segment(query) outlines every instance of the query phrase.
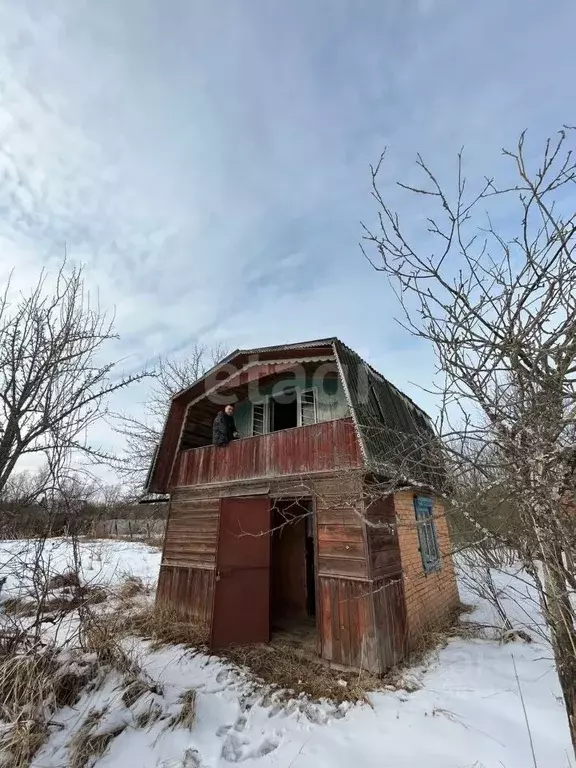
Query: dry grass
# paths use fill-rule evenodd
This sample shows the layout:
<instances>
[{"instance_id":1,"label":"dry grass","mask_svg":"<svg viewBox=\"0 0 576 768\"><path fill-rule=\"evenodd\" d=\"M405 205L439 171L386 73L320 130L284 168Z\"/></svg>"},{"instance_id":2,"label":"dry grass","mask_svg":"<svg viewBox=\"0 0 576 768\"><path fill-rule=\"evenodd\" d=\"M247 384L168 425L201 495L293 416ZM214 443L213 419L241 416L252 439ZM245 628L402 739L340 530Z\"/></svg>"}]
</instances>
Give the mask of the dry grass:
<instances>
[{"instance_id":1,"label":"dry grass","mask_svg":"<svg viewBox=\"0 0 576 768\"><path fill-rule=\"evenodd\" d=\"M209 637L209 633L207 625L203 623L194 623L170 609L150 607L140 610L126 611L122 614L107 618L109 631L117 637L123 637L133 635L142 637L151 641L152 647L156 649L163 646L173 644L180 644L190 647L202 648L206 647Z\"/></svg>"},{"instance_id":2,"label":"dry grass","mask_svg":"<svg viewBox=\"0 0 576 768\"><path fill-rule=\"evenodd\" d=\"M367 672L342 671L331 668L317 657L309 652L284 643L275 643L233 647L221 652L223 656L231 660L236 664L246 668L258 681L284 689L289 693L298 694L303 693L314 699L328 699L335 702L352 701L368 701L367 693L381 687L381 680Z\"/></svg>"},{"instance_id":3,"label":"dry grass","mask_svg":"<svg viewBox=\"0 0 576 768\"><path fill-rule=\"evenodd\" d=\"M196 717L196 701L197 697L195 689L189 689L183 693L180 697L181 708L179 714L170 719L169 728L183 727L192 730Z\"/></svg>"},{"instance_id":4,"label":"dry grass","mask_svg":"<svg viewBox=\"0 0 576 768\"><path fill-rule=\"evenodd\" d=\"M381 686L379 679L366 672L341 671L332 669L313 654L288 644L277 643L270 645L239 646L219 652L221 656L245 668L254 680L299 694L304 693L316 699L324 698L339 702L366 700L367 692ZM115 637L138 636L150 640L153 649L173 644L180 644L191 648L207 650L209 638L209 629L206 623L194 623L171 609L151 607L140 611L126 612L113 618L109 630Z\"/></svg>"},{"instance_id":5,"label":"dry grass","mask_svg":"<svg viewBox=\"0 0 576 768\"><path fill-rule=\"evenodd\" d=\"M48 587L51 589L59 589L67 587L76 589L80 587L80 580L78 574L73 571L69 571L62 574L56 574L49 580Z\"/></svg>"},{"instance_id":6,"label":"dry grass","mask_svg":"<svg viewBox=\"0 0 576 768\"><path fill-rule=\"evenodd\" d=\"M162 686L155 682L141 671L136 674L132 673L126 677L125 682L126 687L122 696L122 700L128 709L146 693L153 693L161 696L163 692Z\"/></svg>"},{"instance_id":7,"label":"dry grass","mask_svg":"<svg viewBox=\"0 0 576 768\"><path fill-rule=\"evenodd\" d=\"M159 720L164 715L164 711L160 705L156 702L151 702L148 709L138 714L135 720L136 728L143 729Z\"/></svg>"},{"instance_id":8,"label":"dry grass","mask_svg":"<svg viewBox=\"0 0 576 768\"><path fill-rule=\"evenodd\" d=\"M408 667L420 664L431 654L445 647L452 638L474 639L479 636L477 625L472 622L461 622L461 614L473 612L474 608L463 604L458 606L438 621L428 626L424 632L413 639L409 650L399 669L401 671ZM394 680L398 670L394 670L389 674Z\"/></svg>"},{"instance_id":9,"label":"dry grass","mask_svg":"<svg viewBox=\"0 0 576 768\"><path fill-rule=\"evenodd\" d=\"M105 602L107 598L107 593L103 588L86 586L75 589L73 593L56 596L48 596L39 602L24 598L10 598L3 603L4 611L6 615L21 617L31 617L40 614L63 613L75 610L82 606L99 604Z\"/></svg>"},{"instance_id":10,"label":"dry grass","mask_svg":"<svg viewBox=\"0 0 576 768\"><path fill-rule=\"evenodd\" d=\"M9 598L3 602L3 610L6 616L24 617L36 615L38 604L23 598Z\"/></svg>"},{"instance_id":11,"label":"dry grass","mask_svg":"<svg viewBox=\"0 0 576 768\"><path fill-rule=\"evenodd\" d=\"M48 728L46 722L19 717L8 729L0 735L0 768L27 768L34 756L45 742L48 736Z\"/></svg>"},{"instance_id":12,"label":"dry grass","mask_svg":"<svg viewBox=\"0 0 576 768\"><path fill-rule=\"evenodd\" d=\"M0 718L11 725L0 734L0 754L5 755L4 764L7 768L25 768L45 740L48 734L47 719L56 708L75 703L81 690L93 673L93 668L88 665L73 672L62 670L54 654L32 652L25 655L12 655L0 659Z\"/></svg>"},{"instance_id":13,"label":"dry grass","mask_svg":"<svg viewBox=\"0 0 576 768\"><path fill-rule=\"evenodd\" d=\"M140 698L147 692L149 691L149 686L142 680L137 678L129 682L122 695L122 700L125 706L129 708Z\"/></svg>"},{"instance_id":14,"label":"dry grass","mask_svg":"<svg viewBox=\"0 0 576 768\"><path fill-rule=\"evenodd\" d=\"M149 591L144 584L141 578L132 575L128 575L124 579L118 590L118 597L123 601L128 601L139 595L148 594Z\"/></svg>"},{"instance_id":15,"label":"dry grass","mask_svg":"<svg viewBox=\"0 0 576 768\"><path fill-rule=\"evenodd\" d=\"M111 621L109 617L94 616L84 623L82 630L82 644L84 649L91 653L95 653L101 665L112 667L126 674L133 673L138 670L138 666L125 650L122 645L122 634L117 631L116 621Z\"/></svg>"},{"instance_id":16,"label":"dry grass","mask_svg":"<svg viewBox=\"0 0 576 768\"><path fill-rule=\"evenodd\" d=\"M120 725L115 728L105 732L95 732L106 710L91 710L82 725L74 735L68 744L69 756L68 768L84 768L105 753L113 739L125 730L125 725Z\"/></svg>"}]
</instances>

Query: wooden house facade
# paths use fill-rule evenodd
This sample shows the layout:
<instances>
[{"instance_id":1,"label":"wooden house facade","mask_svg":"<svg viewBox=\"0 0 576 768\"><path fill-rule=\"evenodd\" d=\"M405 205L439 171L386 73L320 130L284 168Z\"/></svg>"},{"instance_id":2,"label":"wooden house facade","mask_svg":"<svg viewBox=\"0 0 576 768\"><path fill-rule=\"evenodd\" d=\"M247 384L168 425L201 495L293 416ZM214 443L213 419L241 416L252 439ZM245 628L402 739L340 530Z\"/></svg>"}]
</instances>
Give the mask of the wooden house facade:
<instances>
[{"instance_id":1,"label":"wooden house facade","mask_svg":"<svg viewBox=\"0 0 576 768\"><path fill-rule=\"evenodd\" d=\"M156 602L171 606L194 621L206 624L213 649L241 643L266 642L277 633L303 629L312 634L318 654L330 663L380 673L394 665L423 632L455 609L458 599L447 527L440 494L442 472L434 465L434 433L427 415L337 338L234 352L197 382L174 396L147 483L148 493L169 493L170 503ZM234 403L236 425L241 436L224 447L212 445L212 421L228 402Z\"/></svg>"}]
</instances>

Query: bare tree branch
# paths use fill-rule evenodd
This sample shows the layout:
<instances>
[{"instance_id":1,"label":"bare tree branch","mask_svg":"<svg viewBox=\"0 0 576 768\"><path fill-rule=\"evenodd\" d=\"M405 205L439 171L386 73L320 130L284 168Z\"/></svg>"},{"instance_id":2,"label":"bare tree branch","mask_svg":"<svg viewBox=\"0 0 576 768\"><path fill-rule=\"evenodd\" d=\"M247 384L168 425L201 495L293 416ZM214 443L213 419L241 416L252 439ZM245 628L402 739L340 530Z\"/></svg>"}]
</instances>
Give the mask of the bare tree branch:
<instances>
[{"instance_id":1,"label":"bare tree branch","mask_svg":"<svg viewBox=\"0 0 576 768\"><path fill-rule=\"evenodd\" d=\"M402 325L414 335L432 344L443 383L427 388L439 396L441 405L438 423L444 463L451 482L451 515L489 572L491 551L513 551L534 581L554 653L575 749L576 745L576 513L576 214L573 201L576 178L572 129L562 129L556 138L547 141L536 163L522 133L515 149L502 151L516 175L516 184L499 185L493 177L482 179L473 190L464 177L463 155L459 152L454 189L445 188L429 165L419 155L416 164L423 176L423 183L398 186L429 209L424 237L418 237L389 205L380 190L385 154L372 170L372 194L377 206L379 227L374 230L364 227L363 252L376 269L385 273L393 286L403 314Z\"/></svg>"}]
</instances>

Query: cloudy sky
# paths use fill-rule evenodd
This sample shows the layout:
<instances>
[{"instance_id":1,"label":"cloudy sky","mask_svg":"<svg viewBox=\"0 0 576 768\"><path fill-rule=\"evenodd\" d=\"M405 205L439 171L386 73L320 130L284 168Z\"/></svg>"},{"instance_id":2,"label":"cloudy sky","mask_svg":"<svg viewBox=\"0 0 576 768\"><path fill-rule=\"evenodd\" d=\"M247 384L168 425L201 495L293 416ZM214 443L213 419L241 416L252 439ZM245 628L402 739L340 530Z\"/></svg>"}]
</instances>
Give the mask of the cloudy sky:
<instances>
[{"instance_id":1,"label":"cloudy sky","mask_svg":"<svg viewBox=\"0 0 576 768\"><path fill-rule=\"evenodd\" d=\"M434 360L393 322L397 309L384 277L373 271L359 253L360 222L374 220L368 167L386 145L390 151L384 184L394 198L393 180L409 177L416 151L421 151L442 174L453 168L455 152L464 144L471 175L497 171L500 146L512 143L524 127L538 139L574 121L576 3L571 0L532 2L525 0L290 0L0 0L0 281L14 267L19 286L34 280L40 268L61 257L65 241L72 258L87 265L89 285L116 313L121 340L117 352L128 357L127 367L136 367L160 353L183 353L194 338L232 348L338 335L426 407L426 398L415 385L429 381ZM141 391L123 400L123 407L136 408Z\"/></svg>"}]
</instances>

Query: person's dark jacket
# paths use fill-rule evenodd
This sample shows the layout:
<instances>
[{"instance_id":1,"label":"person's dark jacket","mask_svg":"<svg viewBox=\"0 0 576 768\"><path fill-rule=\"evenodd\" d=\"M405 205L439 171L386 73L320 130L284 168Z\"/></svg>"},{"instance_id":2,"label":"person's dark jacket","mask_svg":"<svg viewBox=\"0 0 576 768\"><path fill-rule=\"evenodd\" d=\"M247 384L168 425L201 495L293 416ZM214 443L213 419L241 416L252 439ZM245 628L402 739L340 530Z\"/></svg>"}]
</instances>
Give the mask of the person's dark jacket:
<instances>
[{"instance_id":1,"label":"person's dark jacket","mask_svg":"<svg viewBox=\"0 0 576 768\"><path fill-rule=\"evenodd\" d=\"M225 446L238 435L233 415L227 415L224 411L220 411L216 416L213 423L213 444L219 446Z\"/></svg>"}]
</instances>

